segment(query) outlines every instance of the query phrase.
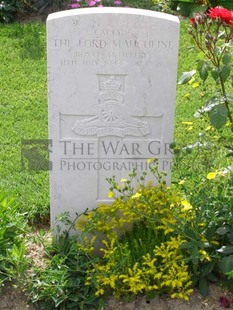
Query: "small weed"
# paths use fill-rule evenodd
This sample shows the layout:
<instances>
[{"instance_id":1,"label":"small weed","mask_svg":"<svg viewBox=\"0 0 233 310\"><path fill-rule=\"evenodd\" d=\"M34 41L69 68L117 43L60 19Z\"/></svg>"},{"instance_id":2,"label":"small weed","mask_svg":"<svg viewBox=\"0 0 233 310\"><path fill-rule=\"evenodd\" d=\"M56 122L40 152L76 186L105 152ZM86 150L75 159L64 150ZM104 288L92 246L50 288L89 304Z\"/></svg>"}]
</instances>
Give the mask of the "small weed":
<instances>
[{"instance_id":1,"label":"small weed","mask_svg":"<svg viewBox=\"0 0 233 310\"><path fill-rule=\"evenodd\" d=\"M71 237L67 234L65 234L56 239L56 242L46 245L45 252L47 253L46 266L45 268L34 267L32 276L28 281L27 293L32 303L40 307L40 309L59 309L63 310L70 309L78 309L82 310L93 309L100 309L103 305L103 301L95 295L96 290L94 285L86 286L88 270L93 269L94 259L89 257L86 253L81 250L78 244L76 237Z\"/></svg>"},{"instance_id":2,"label":"small weed","mask_svg":"<svg viewBox=\"0 0 233 310\"><path fill-rule=\"evenodd\" d=\"M7 195L0 191L0 287L3 282L15 279L19 277L23 277L25 273L27 265L26 260L24 256L26 251L25 243L26 223L24 215L19 212L19 206L11 199Z\"/></svg>"}]
</instances>

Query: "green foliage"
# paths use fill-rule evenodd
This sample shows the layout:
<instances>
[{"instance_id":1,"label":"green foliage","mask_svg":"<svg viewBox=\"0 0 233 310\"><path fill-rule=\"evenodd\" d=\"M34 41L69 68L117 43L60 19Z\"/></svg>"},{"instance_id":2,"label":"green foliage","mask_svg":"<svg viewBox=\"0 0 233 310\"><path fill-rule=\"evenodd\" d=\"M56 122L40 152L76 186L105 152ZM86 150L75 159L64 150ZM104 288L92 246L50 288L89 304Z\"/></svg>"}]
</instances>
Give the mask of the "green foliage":
<instances>
[{"instance_id":1,"label":"green foliage","mask_svg":"<svg viewBox=\"0 0 233 310\"><path fill-rule=\"evenodd\" d=\"M170 0L152 0L154 4L153 10L166 13L170 14L174 14L175 13L174 9L173 4Z\"/></svg>"},{"instance_id":2,"label":"green foliage","mask_svg":"<svg viewBox=\"0 0 233 310\"><path fill-rule=\"evenodd\" d=\"M125 5L128 5L129 7L145 9L151 10L155 9L155 5L154 0L136 0L134 1L130 0L126 0L124 1L123 1Z\"/></svg>"},{"instance_id":3,"label":"green foliage","mask_svg":"<svg viewBox=\"0 0 233 310\"><path fill-rule=\"evenodd\" d=\"M46 13L51 12L61 10L65 10L68 2L68 0L32 0L32 1L34 8L37 12L38 13L43 15L44 14L48 14Z\"/></svg>"},{"instance_id":4,"label":"green foliage","mask_svg":"<svg viewBox=\"0 0 233 310\"><path fill-rule=\"evenodd\" d=\"M2 1L1 5L0 6L0 21L3 22L9 22L13 20L16 12L15 1L13 0L8 0L6 1Z\"/></svg>"},{"instance_id":5,"label":"green foliage","mask_svg":"<svg viewBox=\"0 0 233 310\"><path fill-rule=\"evenodd\" d=\"M205 99L206 104L195 113L195 117L200 117L192 121L183 121L186 131L195 142L188 144L183 141L183 146L174 144L173 148L175 155L174 166L175 176L174 181L180 184L181 188L193 207L195 216L191 223L181 221L178 232L186 238L187 242L181 245L186 255L186 259L194 276L193 281L199 288L202 294L206 296L208 289L208 282L220 281L230 289L232 289L232 285L223 274L231 268L224 270L231 258L232 252L232 216L233 208L232 185L232 161L227 159L232 156L232 140L231 97L228 93L231 89L230 75L231 51L231 44L227 45L229 30L226 23L223 27L220 19L201 24L203 16L197 15L191 20L192 26L190 33L195 43L202 52L196 55L192 45L190 49L193 56L197 58L196 67L199 76L199 80L191 73L195 71L186 72L187 79L182 78L180 84L185 83L188 91L193 87L198 89L198 93L195 99L198 104ZM217 39L209 42L215 35ZM206 115L210 122L208 126ZM198 129L198 135L194 135ZM216 35L221 31L221 35Z\"/></svg>"},{"instance_id":6,"label":"green foliage","mask_svg":"<svg viewBox=\"0 0 233 310\"><path fill-rule=\"evenodd\" d=\"M57 239L53 244L47 245L45 250L48 256L45 262L46 266L43 268L34 267L32 276L28 281L27 293L32 303L35 303L41 309L78 309L82 310L89 309L100 309L104 302L95 295L95 285L85 286L87 275L89 269L93 268L93 262L86 253L85 253L79 248L76 237L68 237L68 234L64 234Z\"/></svg>"},{"instance_id":7,"label":"green foliage","mask_svg":"<svg viewBox=\"0 0 233 310\"><path fill-rule=\"evenodd\" d=\"M27 264L24 255L26 251L24 240L25 230L26 224L24 219L23 214L20 214L18 205L11 199L1 192L0 195L0 285L7 280L7 281L15 279L19 276L23 276L25 272Z\"/></svg>"},{"instance_id":8,"label":"green foliage","mask_svg":"<svg viewBox=\"0 0 233 310\"><path fill-rule=\"evenodd\" d=\"M208 281L218 281L221 279L228 286L224 272L219 266L222 264L222 260L232 254L232 233L233 223L232 219L233 209L233 202L232 189L233 181L232 166L228 166L211 172L215 150L225 147L219 140L218 143L212 141L208 144L203 141L189 147L190 153L180 149L176 156L179 157L184 152L183 158L178 162L175 161L176 168L180 173L179 180L180 188L189 199L195 216L191 220L185 221L182 219L176 229L188 241L181 245L186 254L186 258L192 271L194 283L198 284L203 295L207 295Z\"/></svg>"},{"instance_id":9,"label":"green foliage","mask_svg":"<svg viewBox=\"0 0 233 310\"><path fill-rule=\"evenodd\" d=\"M30 0L2 0L0 4L0 23L3 22L8 23L14 21L17 15L17 14L21 14L26 13L26 11L30 8L31 4Z\"/></svg>"}]
</instances>

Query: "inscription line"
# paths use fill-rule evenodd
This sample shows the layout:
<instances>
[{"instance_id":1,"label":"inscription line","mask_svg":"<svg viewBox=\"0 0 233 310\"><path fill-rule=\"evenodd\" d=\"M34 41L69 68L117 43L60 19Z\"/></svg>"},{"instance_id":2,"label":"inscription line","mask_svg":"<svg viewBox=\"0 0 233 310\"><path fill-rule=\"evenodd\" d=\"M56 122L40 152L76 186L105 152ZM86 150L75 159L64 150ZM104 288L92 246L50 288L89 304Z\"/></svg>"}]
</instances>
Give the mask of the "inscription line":
<instances>
[{"instance_id":1,"label":"inscription line","mask_svg":"<svg viewBox=\"0 0 233 310\"><path fill-rule=\"evenodd\" d=\"M138 158L134 157L111 157L113 158L108 157L104 157L100 158L96 157L89 157L85 158L81 157L75 157L70 158L59 158L62 160L78 160L76 159L81 160L79 159L86 160L107 160L105 159L110 160L146 160L150 158L151 157L136 157ZM170 157L156 157L156 156L152 158L163 159L173 159Z\"/></svg>"}]
</instances>

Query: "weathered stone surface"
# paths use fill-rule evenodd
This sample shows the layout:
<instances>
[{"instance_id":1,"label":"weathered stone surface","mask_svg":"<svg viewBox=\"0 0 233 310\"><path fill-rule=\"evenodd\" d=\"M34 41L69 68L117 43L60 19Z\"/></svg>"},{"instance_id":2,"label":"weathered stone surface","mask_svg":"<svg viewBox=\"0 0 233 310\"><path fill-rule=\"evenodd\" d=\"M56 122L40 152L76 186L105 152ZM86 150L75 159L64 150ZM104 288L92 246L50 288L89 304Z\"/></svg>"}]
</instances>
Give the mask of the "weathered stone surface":
<instances>
[{"instance_id":1,"label":"weathered stone surface","mask_svg":"<svg viewBox=\"0 0 233 310\"><path fill-rule=\"evenodd\" d=\"M177 17L151 11L123 8L93 8L67 11L51 14L47 21L48 71L49 117L49 136L53 144L51 156L52 168L50 173L51 185L51 218L53 224L56 216L65 211L69 211L73 219L76 212L80 213L87 208L92 209L100 202L107 200L108 185L105 179L114 175L119 180L135 167L139 171L148 170L147 158L159 157L160 168L168 172L167 180L170 181L170 167L172 154L169 149L169 144L173 138L173 124L176 84L179 23Z\"/></svg>"}]
</instances>

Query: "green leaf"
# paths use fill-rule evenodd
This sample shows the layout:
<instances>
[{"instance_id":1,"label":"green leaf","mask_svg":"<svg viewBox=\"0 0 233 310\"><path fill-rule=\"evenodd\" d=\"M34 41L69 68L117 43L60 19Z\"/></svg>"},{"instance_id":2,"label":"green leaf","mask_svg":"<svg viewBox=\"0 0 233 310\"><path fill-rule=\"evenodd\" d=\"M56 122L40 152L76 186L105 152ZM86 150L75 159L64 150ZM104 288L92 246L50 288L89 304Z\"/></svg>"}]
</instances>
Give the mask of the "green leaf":
<instances>
[{"instance_id":1,"label":"green leaf","mask_svg":"<svg viewBox=\"0 0 233 310\"><path fill-rule=\"evenodd\" d=\"M225 53L222 59L223 64L228 65L230 65L231 61L231 54L229 53L226 54Z\"/></svg>"},{"instance_id":2,"label":"green leaf","mask_svg":"<svg viewBox=\"0 0 233 310\"><path fill-rule=\"evenodd\" d=\"M64 302L64 300L65 300L69 297L67 295L63 293L62 295L54 300L55 302L55 307L57 308L60 304Z\"/></svg>"},{"instance_id":3,"label":"green leaf","mask_svg":"<svg viewBox=\"0 0 233 310\"><path fill-rule=\"evenodd\" d=\"M184 232L186 236L187 237L192 240L199 241L199 238L198 237L192 229L187 225L184 227Z\"/></svg>"},{"instance_id":4,"label":"green leaf","mask_svg":"<svg viewBox=\"0 0 233 310\"><path fill-rule=\"evenodd\" d=\"M211 72L211 75L216 82L217 83L219 79L219 71L217 69L213 69Z\"/></svg>"},{"instance_id":5,"label":"green leaf","mask_svg":"<svg viewBox=\"0 0 233 310\"><path fill-rule=\"evenodd\" d=\"M205 59L205 53L202 51L198 53L198 59L203 60Z\"/></svg>"},{"instance_id":6,"label":"green leaf","mask_svg":"<svg viewBox=\"0 0 233 310\"><path fill-rule=\"evenodd\" d=\"M227 121L228 112L227 109L224 104L219 104L215 106L209 111L209 116L211 124L216 128L219 129L225 125Z\"/></svg>"},{"instance_id":7,"label":"green leaf","mask_svg":"<svg viewBox=\"0 0 233 310\"><path fill-rule=\"evenodd\" d=\"M215 261L212 261L208 263L202 265L201 270L201 276L204 277L210 274L211 274L212 271L215 265Z\"/></svg>"},{"instance_id":8,"label":"green leaf","mask_svg":"<svg viewBox=\"0 0 233 310\"><path fill-rule=\"evenodd\" d=\"M232 242L233 242L233 231L231 231L228 235L229 240ZM230 155L233 156L233 154Z\"/></svg>"},{"instance_id":9,"label":"green leaf","mask_svg":"<svg viewBox=\"0 0 233 310\"><path fill-rule=\"evenodd\" d=\"M180 245L180 249L187 249L194 248L192 247L196 244L193 242L186 242Z\"/></svg>"},{"instance_id":10,"label":"green leaf","mask_svg":"<svg viewBox=\"0 0 233 310\"><path fill-rule=\"evenodd\" d=\"M231 68L230 65L224 65L221 70L221 78L223 79L224 83L230 75Z\"/></svg>"},{"instance_id":11,"label":"green leaf","mask_svg":"<svg viewBox=\"0 0 233 310\"><path fill-rule=\"evenodd\" d=\"M180 85L188 83L195 74L196 72L196 70L194 70L187 72L183 72L181 75L180 80L179 78L178 84Z\"/></svg>"},{"instance_id":12,"label":"green leaf","mask_svg":"<svg viewBox=\"0 0 233 310\"><path fill-rule=\"evenodd\" d=\"M219 279L212 273L208 274L206 277L209 281L213 282L217 282Z\"/></svg>"},{"instance_id":13,"label":"green leaf","mask_svg":"<svg viewBox=\"0 0 233 310\"><path fill-rule=\"evenodd\" d=\"M233 252L233 246L222 246L221 248L216 251L223 254L232 254Z\"/></svg>"},{"instance_id":14,"label":"green leaf","mask_svg":"<svg viewBox=\"0 0 233 310\"><path fill-rule=\"evenodd\" d=\"M198 117L203 113L206 113L211 111L215 106L219 104L219 98L215 97L213 97L207 101L204 106L195 113L194 116L195 117L197 118Z\"/></svg>"},{"instance_id":15,"label":"green leaf","mask_svg":"<svg viewBox=\"0 0 233 310\"><path fill-rule=\"evenodd\" d=\"M233 255L231 255L226 257L225 257L220 261L219 266L222 272L225 273L229 272L233 270Z\"/></svg>"},{"instance_id":16,"label":"green leaf","mask_svg":"<svg viewBox=\"0 0 233 310\"><path fill-rule=\"evenodd\" d=\"M213 236L216 230L216 226L215 225L211 225L213 226L208 227L206 233L206 237L209 242L212 241Z\"/></svg>"},{"instance_id":17,"label":"green leaf","mask_svg":"<svg viewBox=\"0 0 233 310\"><path fill-rule=\"evenodd\" d=\"M229 226L221 226L223 227L219 227L216 231L216 233L220 235L224 235L230 232L231 232L232 228Z\"/></svg>"},{"instance_id":18,"label":"green leaf","mask_svg":"<svg viewBox=\"0 0 233 310\"><path fill-rule=\"evenodd\" d=\"M205 61L201 61L203 62L200 62L200 65L198 69L199 70L199 74L204 83L208 76L208 67Z\"/></svg>"},{"instance_id":19,"label":"green leaf","mask_svg":"<svg viewBox=\"0 0 233 310\"><path fill-rule=\"evenodd\" d=\"M226 35L225 31L222 31L218 33L218 38L223 39L227 36Z\"/></svg>"},{"instance_id":20,"label":"green leaf","mask_svg":"<svg viewBox=\"0 0 233 310\"><path fill-rule=\"evenodd\" d=\"M204 277L202 277L199 281L199 290L202 296L206 297L208 294L208 282L206 278Z\"/></svg>"},{"instance_id":21,"label":"green leaf","mask_svg":"<svg viewBox=\"0 0 233 310\"><path fill-rule=\"evenodd\" d=\"M191 255L192 263L195 265L197 265L199 261L199 254L198 247L196 246L194 246L192 250Z\"/></svg>"},{"instance_id":22,"label":"green leaf","mask_svg":"<svg viewBox=\"0 0 233 310\"><path fill-rule=\"evenodd\" d=\"M229 103L233 102L233 97L228 93L225 94L225 98Z\"/></svg>"}]
</instances>

